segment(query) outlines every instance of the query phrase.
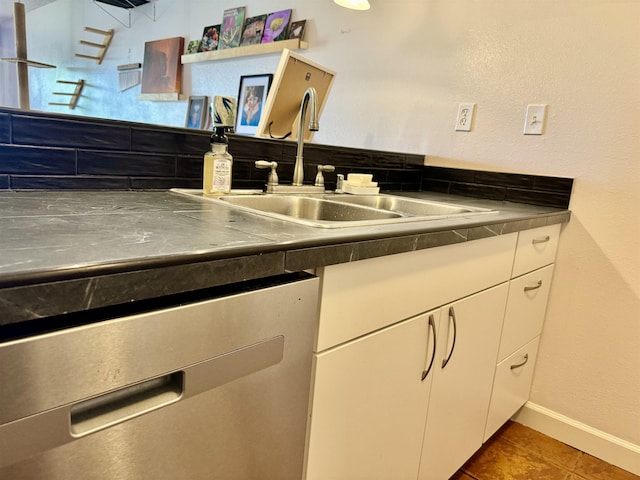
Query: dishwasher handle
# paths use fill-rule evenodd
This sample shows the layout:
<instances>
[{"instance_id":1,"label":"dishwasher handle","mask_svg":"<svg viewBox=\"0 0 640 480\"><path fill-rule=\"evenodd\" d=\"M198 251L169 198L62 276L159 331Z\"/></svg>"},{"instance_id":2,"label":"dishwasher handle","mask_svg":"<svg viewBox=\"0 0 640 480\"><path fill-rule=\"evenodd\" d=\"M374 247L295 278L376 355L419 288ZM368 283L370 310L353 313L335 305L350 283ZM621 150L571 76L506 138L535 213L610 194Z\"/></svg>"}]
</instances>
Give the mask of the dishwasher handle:
<instances>
[{"instance_id":1,"label":"dishwasher handle","mask_svg":"<svg viewBox=\"0 0 640 480\"><path fill-rule=\"evenodd\" d=\"M89 399L73 405L70 410L70 434L75 437L81 437L123 422L179 401L184 391L184 371L180 371L155 378Z\"/></svg>"},{"instance_id":2,"label":"dishwasher handle","mask_svg":"<svg viewBox=\"0 0 640 480\"><path fill-rule=\"evenodd\" d=\"M147 413L169 406L177 402L215 388L277 364L283 360L285 339L281 334L202 361L164 375L150 379L82 401L34 414L0 426L0 468L86 436L128 421Z\"/></svg>"}]
</instances>

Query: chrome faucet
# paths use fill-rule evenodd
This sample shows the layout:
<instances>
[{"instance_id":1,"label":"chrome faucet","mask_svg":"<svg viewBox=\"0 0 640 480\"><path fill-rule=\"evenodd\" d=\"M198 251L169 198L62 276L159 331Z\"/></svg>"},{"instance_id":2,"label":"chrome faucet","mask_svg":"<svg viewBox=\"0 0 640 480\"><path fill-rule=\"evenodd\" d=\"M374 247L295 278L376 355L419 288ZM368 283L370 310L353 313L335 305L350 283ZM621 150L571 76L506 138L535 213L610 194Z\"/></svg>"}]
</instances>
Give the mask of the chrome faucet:
<instances>
[{"instance_id":1,"label":"chrome faucet","mask_svg":"<svg viewBox=\"0 0 640 480\"><path fill-rule=\"evenodd\" d=\"M319 131L319 126L317 112L317 93L314 87L308 87L302 99L301 104L298 122L297 145L297 151L294 169L292 186L302 186L304 178L303 150L304 144L304 123L306 116L307 106L309 106L309 122L308 127L309 131Z\"/></svg>"}]
</instances>

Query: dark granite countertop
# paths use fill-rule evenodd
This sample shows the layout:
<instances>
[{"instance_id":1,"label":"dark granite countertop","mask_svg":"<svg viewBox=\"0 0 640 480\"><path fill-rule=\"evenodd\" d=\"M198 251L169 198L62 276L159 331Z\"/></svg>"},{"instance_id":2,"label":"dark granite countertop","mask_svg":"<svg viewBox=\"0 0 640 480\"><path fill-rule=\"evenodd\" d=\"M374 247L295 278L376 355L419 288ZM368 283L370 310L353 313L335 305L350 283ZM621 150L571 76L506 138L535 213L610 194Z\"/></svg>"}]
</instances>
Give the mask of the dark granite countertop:
<instances>
[{"instance_id":1,"label":"dark granite countertop","mask_svg":"<svg viewBox=\"0 0 640 480\"><path fill-rule=\"evenodd\" d=\"M496 209L499 213L388 225L331 229L315 228L248 213L207 200L171 192L92 191L0 192L0 291L1 325L152 298L327 265L473 240L568 221L571 213L563 209L458 197L427 192L403 193L408 196Z\"/></svg>"}]
</instances>

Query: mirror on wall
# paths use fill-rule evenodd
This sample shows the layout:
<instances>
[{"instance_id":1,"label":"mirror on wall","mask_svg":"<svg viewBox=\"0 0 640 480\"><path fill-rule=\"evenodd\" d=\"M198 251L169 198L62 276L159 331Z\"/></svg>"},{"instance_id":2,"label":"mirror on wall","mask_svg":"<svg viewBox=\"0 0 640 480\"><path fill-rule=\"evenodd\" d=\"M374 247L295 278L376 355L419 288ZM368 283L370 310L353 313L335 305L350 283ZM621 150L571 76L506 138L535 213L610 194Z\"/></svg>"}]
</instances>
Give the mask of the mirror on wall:
<instances>
[{"instance_id":1,"label":"mirror on wall","mask_svg":"<svg viewBox=\"0 0 640 480\"><path fill-rule=\"evenodd\" d=\"M28 68L28 104L20 102L19 80L15 65L0 61L3 89L0 105L42 111L182 127L185 123L189 96L237 96L240 78L247 75L275 73L282 50L277 49L240 58L232 54L222 61L181 62L182 85L180 94L166 98L143 95L139 81L142 75L146 43L176 37L184 39L185 49L200 41L207 27L222 22L224 13L237 5L230 1L215 2L158 0L130 2L130 8L122 8L118 1L76 0L23 0L26 13L26 40L29 57L57 66L51 70ZM13 1L0 0L0 20L2 40L2 57L15 56ZM290 4L278 0L264 1L252 0L243 2L246 18L268 14ZM306 21L304 2L295 2L296 9L289 9L289 23ZM69 100L75 91L74 85L81 82L84 86L71 109ZM106 37L98 32L110 32L108 50L103 49Z\"/></svg>"}]
</instances>

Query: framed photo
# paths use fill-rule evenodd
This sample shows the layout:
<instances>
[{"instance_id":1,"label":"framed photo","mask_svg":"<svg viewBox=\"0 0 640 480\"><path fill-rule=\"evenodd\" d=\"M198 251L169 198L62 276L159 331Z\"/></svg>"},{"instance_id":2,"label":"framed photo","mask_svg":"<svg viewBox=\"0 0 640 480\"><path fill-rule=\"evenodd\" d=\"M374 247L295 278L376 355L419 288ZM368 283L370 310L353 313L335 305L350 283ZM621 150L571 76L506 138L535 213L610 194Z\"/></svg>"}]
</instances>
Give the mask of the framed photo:
<instances>
[{"instance_id":1,"label":"framed photo","mask_svg":"<svg viewBox=\"0 0 640 480\"><path fill-rule=\"evenodd\" d=\"M266 138L276 138L291 134L292 140L297 135L294 123L299 113L301 100L308 87L314 87L317 93L318 107L318 117L321 115L336 74L337 73L320 64L316 63L292 50L284 49L281 55L280 61L275 73L267 100L261 112L260 122L254 136ZM305 141L311 140L313 132L305 129Z\"/></svg>"},{"instance_id":2,"label":"framed photo","mask_svg":"<svg viewBox=\"0 0 640 480\"><path fill-rule=\"evenodd\" d=\"M212 25L204 28L202 38L198 47L198 52L202 52L211 51L217 50L219 41L219 37L221 25Z\"/></svg>"},{"instance_id":3,"label":"framed photo","mask_svg":"<svg viewBox=\"0 0 640 480\"><path fill-rule=\"evenodd\" d=\"M273 74L258 74L260 75L241 76L239 88L236 121L235 133L254 135L260 122L263 107L266 101L267 97L273 78Z\"/></svg>"},{"instance_id":4,"label":"framed photo","mask_svg":"<svg viewBox=\"0 0 640 480\"><path fill-rule=\"evenodd\" d=\"M246 7L237 7L235 8L228 9L223 12L223 20L221 26L218 48L220 50L228 48L238 47L240 43L242 31L244 26Z\"/></svg>"},{"instance_id":5,"label":"framed photo","mask_svg":"<svg viewBox=\"0 0 640 480\"><path fill-rule=\"evenodd\" d=\"M293 39L297 38L303 41L304 33L305 33L306 19L302 20L291 22L287 36L288 39Z\"/></svg>"},{"instance_id":6,"label":"framed photo","mask_svg":"<svg viewBox=\"0 0 640 480\"><path fill-rule=\"evenodd\" d=\"M268 15L262 39L262 43L269 43L286 39L287 34L292 11L293 10L289 9L272 13Z\"/></svg>"},{"instance_id":7,"label":"framed photo","mask_svg":"<svg viewBox=\"0 0 640 480\"><path fill-rule=\"evenodd\" d=\"M187 44L186 54L190 54L197 53L199 49L201 44L201 40L191 40L193 41L189 41L188 46Z\"/></svg>"},{"instance_id":8,"label":"framed photo","mask_svg":"<svg viewBox=\"0 0 640 480\"><path fill-rule=\"evenodd\" d=\"M204 96L190 96L188 102L187 114L185 122L185 127L189 128L200 129L205 128L208 112L208 97Z\"/></svg>"},{"instance_id":9,"label":"framed photo","mask_svg":"<svg viewBox=\"0 0 640 480\"><path fill-rule=\"evenodd\" d=\"M174 37L145 43L141 93L180 93L181 89L181 76L182 68L180 58L184 50L184 37Z\"/></svg>"},{"instance_id":10,"label":"framed photo","mask_svg":"<svg viewBox=\"0 0 640 480\"><path fill-rule=\"evenodd\" d=\"M267 14L257 16L246 19L245 24L240 43L240 46L252 45L261 43L266 21Z\"/></svg>"}]
</instances>

